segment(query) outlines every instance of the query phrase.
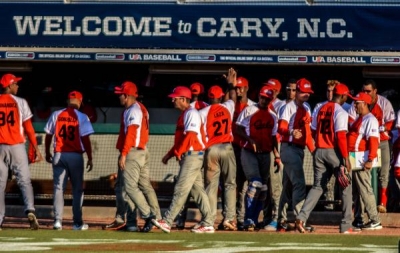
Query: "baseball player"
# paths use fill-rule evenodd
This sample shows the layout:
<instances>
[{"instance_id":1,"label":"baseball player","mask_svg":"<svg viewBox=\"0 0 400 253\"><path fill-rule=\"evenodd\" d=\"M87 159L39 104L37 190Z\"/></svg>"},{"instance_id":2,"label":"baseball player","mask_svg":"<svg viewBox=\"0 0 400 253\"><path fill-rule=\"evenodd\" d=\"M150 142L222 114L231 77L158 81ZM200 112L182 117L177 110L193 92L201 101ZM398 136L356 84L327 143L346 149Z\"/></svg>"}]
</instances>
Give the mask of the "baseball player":
<instances>
[{"instance_id":1,"label":"baseball player","mask_svg":"<svg viewBox=\"0 0 400 253\"><path fill-rule=\"evenodd\" d=\"M192 107L198 110L200 110L204 108L209 105L206 102L202 101L200 97L201 97L204 92L204 87L201 83L195 82L190 85L190 89L192 93L192 99L190 105ZM184 229L187 216L188 208L190 200L190 194L184 206L181 211L178 215L176 219L176 227L179 229Z\"/></svg>"},{"instance_id":2,"label":"baseball player","mask_svg":"<svg viewBox=\"0 0 400 253\"><path fill-rule=\"evenodd\" d=\"M15 175L24 201L24 210L30 224L30 227L33 231L39 229L39 225L35 215L34 198L30 175L30 171L28 165L28 159L25 147L25 133L29 141L33 145L36 156L36 162L41 162L43 158L37 144L35 133L31 121L32 116L33 116L26 100L16 96L19 87L18 82L23 78L14 76L13 74L4 74L0 81L1 86L0 91L0 160L0 230L3 223L5 214L5 190L7 182L9 170Z\"/></svg>"},{"instance_id":3,"label":"baseball player","mask_svg":"<svg viewBox=\"0 0 400 253\"><path fill-rule=\"evenodd\" d=\"M382 96L377 94L377 87L376 83L372 80L367 80L363 86L362 92L369 94L372 98L372 103L369 105L370 111L377 119L379 123L380 141L379 147L381 151L381 166L378 170L379 195L378 199L380 204L378 206L378 211L381 213L386 213L387 197L386 193L389 179L390 159L390 148L389 146L390 132L394 123L395 118L394 111L392 105L388 99ZM353 105L349 111L349 122L352 123L357 116L357 114L354 106Z\"/></svg>"},{"instance_id":4,"label":"baseball player","mask_svg":"<svg viewBox=\"0 0 400 253\"><path fill-rule=\"evenodd\" d=\"M236 95L234 84L230 84L229 91L230 99L221 104L221 102L225 94L219 86L215 85L208 90L208 94L210 105L199 111L202 121L207 143L204 158L205 187L210 203L212 219L215 221L217 214L217 196L221 177L223 188L223 211L224 219L222 223L224 230L237 230L236 225L234 221L236 209L236 161L232 145L231 143L233 139L231 128L232 124L232 119L235 107Z\"/></svg>"},{"instance_id":5,"label":"baseball player","mask_svg":"<svg viewBox=\"0 0 400 253\"><path fill-rule=\"evenodd\" d=\"M278 231L286 231L291 226L287 222L287 216L286 211L290 198L291 200L294 213L297 217L306 197L306 186L303 166L304 154L304 150L306 146L312 154L315 149L311 132L311 110L308 104L306 103L313 92L311 84L307 79L303 78L297 81L296 86L296 95L294 100L283 106L278 123L278 132L281 136L281 152L282 162L284 166L283 177L283 190L280 201L278 215Z\"/></svg>"},{"instance_id":6,"label":"baseball player","mask_svg":"<svg viewBox=\"0 0 400 253\"><path fill-rule=\"evenodd\" d=\"M248 187L245 200L246 208L244 225L244 229L250 231L254 230L256 224L257 224L260 211L263 209L265 200L267 195L267 185L270 175L270 161L271 157L270 152L274 152L275 156L275 160L280 162L276 135L277 131L277 115L268 107L273 98L273 91L267 86L263 86L260 91L258 104L246 107L240 114L236 123L237 127L236 131L241 138L245 141L242 149L241 156L242 166L248 183Z\"/></svg>"},{"instance_id":7,"label":"baseball player","mask_svg":"<svg viewBox=\"0 0 400 253\"><path fill-rule=\"evenodd\" d=\"M204 92L204 87L201 83L195 82L190 85L190 89L192 93L192 101L189 105L198 110L205 108L208 104L200 99L200 97Z\"/></svg>"},{"instance_id":8,"label":"baseball player","mask_svg":"<svg viewBox=\"0 0 400 253\"><path fill-rule=\"evenodd\" d=\"M166 233L170 233L172 223L185 203L189 194L195 199L202 215L202 221L190 231L196 233L214 233L213 221L209 202L204 186L202 174L203 158L205 146L205 135L203 130L200 116L198 111L190 106L191 92L189 88L182 86L177 86L169 96L171 98L175 108L182 112L177 122L174 144L167 154L163 157L162 162L167 165L169 159L175 156L179 163L180 167L178 179L175 185L174 192L171 204L168 209L164 214L162 219L152 219L153 224Z\"/></svg>"},{"instance_id":9,"label":"baseball player","mask_svg":"<svg viewBox=\"0 0 400 253\"><path fill-rule=\"evenodd\" d=\"M245 206L244 202L247 190L247 184L246 177L243 171L241 160L241 142L243 141L240 136L236 132L236 122L239 115L244 109L245 107L256 104L255 102L249 99L247 95L249 87L249 84L247 79L243 77L237 77L236 84L235 88L237 96L237 100L235 106L235 110L232 121L232 131L234 138L232 144L234 150L236 161L237 170L236 168L237 201L236 206L237 228L239 230L243 230L244 219L245 215ZM232 68L228 71L236 73L236 71ZM227 79L228 83L233 83L233 81Z\"/></svg>"},{"instance_id":10,"label":"baseball player","mask_svg":"<svg viewBox=\"0 0 400 253\"><path fill-rule=\"evenodd\" d=\"M150 232L153 226L151 220L160 215L160 210L156 194L150 182L149 169L149 152L147 148L147 144L149 136L149 115L147 110L144 105L137 101L138 91L136 85L130 81L126 81L119 86L115 88L114 93L119 95L120 104L125 107L121 119L121 125L116 147L121 152L118 161L118 166L121 172L126 193L133 203L140 212L143 219L145 219L145 223L140 232Z\"/></svg>"},{"instance_id":11,"label":"baseball player","mask_svg":"<svg viewBox=\"0 0 400 253\"><path fill-rule=\"evenodd\" d=\"M326 189L331 177L335 170L338 170L341 165L345 165L348 170L352 170L351 169L348 157L347 140L346 135L348 131L348 114L342 107L348 97L349 93L348 87L344 84L338 83L333 90L333 96L331 100L324 103L315 111L311 126L315 140L316 149L313 156L314 178L314 182L313 186L309 192L303 205L299 213L296 217L296 227L299 232L304 233L305 231L304 225L312 211L317 204L319 199ZM352 191L351 187L341 188L342 204L342 220L340 226L340 233L354 233L351 223L352 209Z\"/></svg>"},{"instance_id":12,"label":"baseball player","mask_svg":"<svg viewBox=\"0 0 400 253\"><path fill-rule=\"evenodd\" d=\"M53 229L58 230L62 230L62 224L64 204L64 192L67 186L68 178L70 179L72 187L73 198L72 202L73 220L73 230L88 230L88 225L83 223L82 216L83 188L84 162L82 153L86 152L88 159L86 167L89 173L93 168L91 143L89 136L94 133L93 128L87 115L78 111L82 104L83 97L81 93L77 91L73 91L68 94L68 107L54 112L50 117L44 129L46 133L45 144L46 161L52 163L53 171L53 182L54 194L53 201L54 219ZM52 141L54 135L53 151L54 155L51 154L50 149Z\"/></svg>"},{"instance_id":13,"label":"baseball player","mask_svg":"<svg viewBox=\"0 0 400 253\"><path fill-rule=\"evenodd\" d=\"M269 198L267 198L267 202L266 207L264 211L263 221L264 229L268 231L276 231L278 222L277 224L279 203L281 195L282 189L282 180L283 170L278 167L274 166L283 164L279 161L278 165L275 161L273 152L271 152L271 163L268 182L268 186ZM277 98L281 90L281 84L279 80L275 79L269 79L265 85L273 91L273 99L269 105L269 107L277 116L282 106L287 103L286 102ZM277 133L278 149L279 150L280 137ZM275 123L278 124L278 121Z\"/></svg>"},{"instance_id":14,"label":"baseball player","mask_svg":"<svg viewBox=\"0 0 400 253\"><path fill-rule=\"evenodd\" d=\"M354 98L354 104L355 110L358 116L349 127L348 142L349 152L362 151L368 151L368 157L367 161L364 161L363 170L353 171L353 190L355 210L360 209L360 203L358 200L361 198L365 210L369 217L369 222L361 226L361 229L370 230L383 229L378 214L376 203L376 200L371 183L371 177L372 161L376 158L379 145L379 125L378 121L370 111L369 106L372 102L372 98L367 93L361 92ZM348 217L351 218L351 212Z\"/></svg>"},{"instance_id":15,"label":"baseball player","mask_svg":"<svg viewBox=\"0 0 400 253\"><path fill-rule=\"evenodd\" d=\"M325 200L329 201L333 201L335 198L335 185L336 179L334 174L332 174L332 176L330 180L327 185L327 189L325 193L324 192ZM327 97L327 101L332 101L333 97L333 91L335 86L340 83L338 80L328 80L327 83L327 88L326 93ZM322 105L326 103L326 101L318 103L317 103L314 109L312 116L314 119L314 115ZM351 104L345 102L342 104L342 108L347 112L348 112L351 106ZM329 203L325 205L325 209L328 210L333 210L335 206L331 203Z\"/></svg>"}]
</instances>

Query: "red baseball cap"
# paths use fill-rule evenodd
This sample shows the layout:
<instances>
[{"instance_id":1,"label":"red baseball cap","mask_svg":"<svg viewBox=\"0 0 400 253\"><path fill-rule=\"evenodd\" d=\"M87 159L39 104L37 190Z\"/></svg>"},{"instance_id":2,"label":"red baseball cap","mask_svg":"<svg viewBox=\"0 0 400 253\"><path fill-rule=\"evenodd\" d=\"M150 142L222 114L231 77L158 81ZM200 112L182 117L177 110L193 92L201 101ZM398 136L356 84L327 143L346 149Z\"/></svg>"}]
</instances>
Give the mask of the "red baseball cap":
<instances>
[{"instance_id":1,"label":"red baseball cap","mask_svg":"<svg viewBox=\"0 0 400 253\"><path fill-rule=\"evenodd\" d=\"M309 93L313 94L314 92L313 93L311 82L304 78L300 78L296 83L296 89L301 92L305 93Z\"/></svg>"},{"instance_id":2,"label":"red baseball cap","mask_svg":"<svg viewBox=\"0 0 400 253\"><path fill-rule=\"evenodd\" d=\"M349 95L350 93L349 89L348 88L345 84L341 83L340 83L336 85L335 86L333 90L333 93L339 95Z\"/></svg>"},{"instance_id":3,"label":"red baseball cap","mask_svg":"<svg viewBox=\"0 0 400 253\"><path fill-rule=\"evenodd\" d=\"M273 89L270 89L272 88L268 85L266 85L262 87L260 91L259 95L270 99L273 99Z\"/></svg>"},{"instance_id":4,"label":"red baseball cap","mask_svg":"<svg viewBox=\"0 0 400 253\"><path fill-rule=\"evenodd\" d=\"M190 89L184 86L177 86L172 92L168 97L174 98L179 97L183 97L191 99L192 96L191 93Z\"/></svg>"},{"instance_id":5,"label":"red baseball cap","mask_svg":"<svg viewBox=\"0 0 400 253\"><path fill-rule=\"evenodd\" d=\"M236 87L248 87L248 80L246 78L242 77L238 77L237 80Z\"/></svg>"},{"instance_id":6,"label":"red baseball cap","mask_svg":"<svg viewBox=\"0 0 400 253\"><path fill-rule=\"evenodd\" d=\"M216 85L215 85L211 87L210 88L208 91L208 97L213 99L216 98L221 98L224 94L225 96L225 94L220 86Z\"/></svg>"},{"instance_id":7,"label":"red baseball cap","mask_svg":"<svg viewBox=\"0 0 400 253\"><path fill-rule=\"evenodd\" d=\"M280 91L281 89L281 84L279 80L275 79L269 79L264 85L268 86L271 89L276 91Z\"/></svg>"},{"instance_id":8,"label":"red baseball cap","mask_svg":"<svg viewBox=\"0 0 400 253\"><path fill-rule=\"evenodd\" d=\"M71 91L68 95L68 99L78 99L81 103L83 99L83 97L82 93L78 92L80 91Z\"/></svg>"},{"instance_id":9,"label":"red baseball cap","mask_svg":"<svg viewBox=\"0 0 400 253\"><path fill-rule=\"evenodd\" d=\"M136 97L138 97L138 92L136 84L133 84L135 83L129 81L125 81L121 86L118 86L114 88L114 93L117 94L124 94Z\"/></svg>"},{"instance_id":10,"label":"red baseball cap","mask_svg":"<svg viewBox=\"0 0 400 253\"><path fill-rule=\"evenodd\" d=\"M368 104L371 104L372 102L372 97L368 94L364 92L361 92L357 94L357 95L353 97L354 96L349 95L353 100L358 101L362 101Z\"/></svg>"},{"instance_id":11,"label":"red baseball cap","mask_svg":"<svg viewBox=\"0 0 400 253\"><path fill-rule=\"evenodd\" d=\"M196 83L191 84L190 89L192 94L194 95L198 95L204 93L204 86L200 83L196 82Z\"/></svg>"},{"instance_id":12,"label":"red baseball cap","mask_svg":"<svg viewBox=\"0 0 400 253\"><path fill-rule=\"evenodd\" d=\"M0 82L3 88L5 88L12 84L13 83L15 83L23 79L20 77L16 77L15 75L8 73L9 74L4 74L2 77Z\"/></svg>"}]
</instances>

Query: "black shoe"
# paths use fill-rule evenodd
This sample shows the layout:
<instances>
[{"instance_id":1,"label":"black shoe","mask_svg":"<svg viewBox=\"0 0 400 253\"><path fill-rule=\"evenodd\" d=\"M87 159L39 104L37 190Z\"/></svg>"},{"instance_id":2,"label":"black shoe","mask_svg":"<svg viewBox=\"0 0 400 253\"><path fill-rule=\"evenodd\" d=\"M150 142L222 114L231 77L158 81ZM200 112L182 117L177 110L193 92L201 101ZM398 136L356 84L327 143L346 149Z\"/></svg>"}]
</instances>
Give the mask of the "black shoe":
<instances>
[{"instance_id":1,"label":"black shoe","mask_svg":"<svg viewBox=\"0 0 400 253\"><path fill-rule=\"evenodd\" d=\"M176 221L176 228L180 230L186 229L185 228L185 218L181 216L177 218Z\"/></svg>"},{"instance_id":2,"label":"black shoe","mask_svg":"<svg viewBox=\"0 0 400 253\"><path fill-rule=\"evenodd\" d=\"M238 221L237 224L237 230L240 231L244 231L244 226L243 222Z\"/></svg>"},{"instance_id":3,"label":"black shoe","mask_svg":"<svg viewBox=\"0 0 400 253\"><path fill-rule=\"evenodd\" d=\"M154 225L153 226L152 220L157 218L155 216L151 216L148 218L146 218L145 223L143 227L140 232L144 232L146 233L151 231Z\"/></svg>"},{"instance_id":4,"label":"black shoe","mask_svg":"<svg viewBox=\"0 0 400 253\"><path fill-rule=\"evenodd\" d=\"M369 222L362 227L363 230L375 230L382 229L382 227L381 222L369 221L371 222Z\"/></svg>"},{"instance_id":5,"label":"black shoe","mask_svg":"<svg viewBox=\"0 0 400 253\"><path fill-rule=\"evenodd\" d=\"M364 223L363 222L358 220L354 220L352 223L353 229L355 231L361 231L364 226Z\"/></svg>"},{"instance_id":6,"label":"black shoe","mask_svg":"<svg viewBox=\"0 0 400 253\"><path fill-rule=\"evenodd\" d=\"M120 230L124 228L126 224L124 223L126 222L119 222L116 220L113 221L113 222L109 224L102 227L103 230Z\"/></svg>"}]
</instances>

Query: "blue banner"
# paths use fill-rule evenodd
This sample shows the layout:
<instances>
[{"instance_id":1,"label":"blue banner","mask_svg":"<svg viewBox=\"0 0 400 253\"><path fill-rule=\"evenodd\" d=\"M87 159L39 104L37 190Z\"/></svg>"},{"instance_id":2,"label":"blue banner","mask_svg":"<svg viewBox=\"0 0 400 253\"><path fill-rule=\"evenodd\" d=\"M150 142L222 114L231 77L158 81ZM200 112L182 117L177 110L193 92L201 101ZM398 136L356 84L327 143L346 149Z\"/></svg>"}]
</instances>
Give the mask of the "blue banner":
<instances>
[{"instance_id":1,"label":"blue banner","mask_svg":"<svg viewBox=\"0 0 400 253\"><path fill-rule=\"evenodd\" d=\"M35 47L137 49L239 50L282 51L320 50L327 51L335 50L342 51L400 51L399 15L400 7L356 6L292 6L222 5L128 4L31 4L24 3L12 4L2 3L0 7L0 46L5 47ZM192 60L204 61L203 57L213 60L212 55L207 56L201 55L188 57ZM126 60L126 54L114 55L118 60ZM110 57L104 55L96 57Z\"/></svg>"}]
</instances>

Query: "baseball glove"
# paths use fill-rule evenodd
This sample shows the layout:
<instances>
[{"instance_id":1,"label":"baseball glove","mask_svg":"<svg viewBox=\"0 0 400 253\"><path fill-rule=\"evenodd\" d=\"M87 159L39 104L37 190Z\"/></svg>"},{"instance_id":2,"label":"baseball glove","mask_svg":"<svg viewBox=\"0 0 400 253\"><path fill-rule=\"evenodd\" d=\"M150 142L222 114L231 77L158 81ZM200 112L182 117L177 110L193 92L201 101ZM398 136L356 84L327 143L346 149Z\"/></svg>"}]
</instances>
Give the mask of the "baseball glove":
<instances>
[{"instance_id":1,"label":"baseball glove","mask_svg":"<svg viewBox=\"0 0 400 253\"><path fill-rule=\"evenodd\" d=\"M347 168L343 165L341 165L338 170L337 173L336 178L337 176L337 180L340 186L344 189L350 185L351 185L351 179L352 181L350 174L348 172Z\"/></svg>"}]
</instances>

